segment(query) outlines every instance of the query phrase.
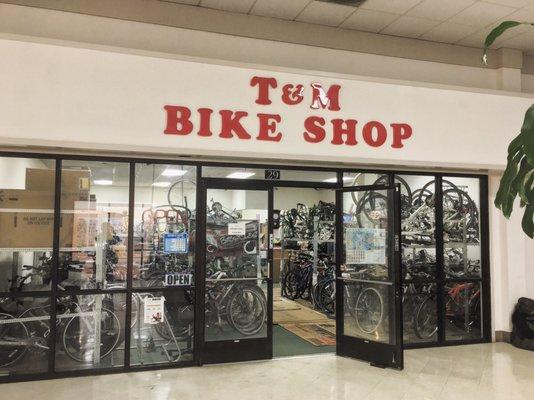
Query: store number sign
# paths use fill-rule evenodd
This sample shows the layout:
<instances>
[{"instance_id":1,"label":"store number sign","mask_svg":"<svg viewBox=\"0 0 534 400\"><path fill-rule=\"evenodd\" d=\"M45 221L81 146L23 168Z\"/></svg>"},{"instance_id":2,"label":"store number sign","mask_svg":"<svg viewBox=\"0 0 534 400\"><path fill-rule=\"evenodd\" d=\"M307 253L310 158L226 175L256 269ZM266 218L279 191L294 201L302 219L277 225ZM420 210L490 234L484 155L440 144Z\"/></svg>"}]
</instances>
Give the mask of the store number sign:
<instances>
[{"instance_id":1,"label":"store number sign","mask_svg":"<svg viewBox=\"0 0 534 400\"><path fill-rule=\"evenodd\" d=\"M281 172L280 170L272 169L266 169L265 172L265 179L268 180L280 180L281 178Z\"/></svg>"},{"instance_id":2,"label":"store number sign","mask_svg":"<svg viewBox=\"0 0 534 400\"><path fill-rule=\"evenodd\" d=\"M281 114L269 108L276 96L280 98L282 104L290 109L298 106L301 112L303 104L310 108L309 115L302 122L302 129L300 133L290 132L301 136L303 143L318 144L326 142L338 146L367 146L373 148L388 146L394 149L402 149L413 134L412 125L402 121L390 123L374 120L367 121L357 116L342 115L343 119L335 115L342 112L341 85L334 84L327 88L318 82L309 84L280 82L274 77L253 76L249 83L255 95L255 104L265 108L265 112L257 113L253 116L244 110L232 110L226 109L216 110L206 107L193 109L183 105L173 105L169 104L164 106L166 120L164 134L180 136L194 135L206 138L215 137L240 141L256 140L266 142L283 142L285 134ZM244 127L254 120L258 128L254 131ZM221 128L217 130L213 129L216 121Z\"/></svg>"}]
</instances>

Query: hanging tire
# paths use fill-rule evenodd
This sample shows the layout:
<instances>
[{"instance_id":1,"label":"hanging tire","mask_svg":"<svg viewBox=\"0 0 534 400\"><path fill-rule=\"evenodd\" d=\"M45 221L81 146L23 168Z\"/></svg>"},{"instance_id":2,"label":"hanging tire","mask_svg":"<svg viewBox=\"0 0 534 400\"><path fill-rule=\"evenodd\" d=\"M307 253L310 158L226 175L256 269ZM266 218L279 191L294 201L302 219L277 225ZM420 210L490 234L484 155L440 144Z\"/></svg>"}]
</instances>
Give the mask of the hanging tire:
<instances>
[{"instance_id":1,"label":"hanging tire","mask_svg":"<svg viewBox=\"0 0 534 400\"><path fill-rule=\"evenodd\" d=\"M235 330L244 335L249 336L255 335L263 329L267 316L267 303L264 292L259 287L250 285L236 288L230 296L227 305L227 318L229 323Z\"/></svg>"}]
</instances>

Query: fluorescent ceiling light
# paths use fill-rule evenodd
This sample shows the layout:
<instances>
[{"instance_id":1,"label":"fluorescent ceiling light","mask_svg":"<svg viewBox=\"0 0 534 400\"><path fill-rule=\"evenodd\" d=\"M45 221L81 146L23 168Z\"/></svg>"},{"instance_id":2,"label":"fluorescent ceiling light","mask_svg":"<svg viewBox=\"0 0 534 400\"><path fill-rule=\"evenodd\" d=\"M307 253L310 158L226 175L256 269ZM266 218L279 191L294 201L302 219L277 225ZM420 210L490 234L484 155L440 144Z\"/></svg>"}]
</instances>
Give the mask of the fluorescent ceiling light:
<instances>
[{"instance_id":1,"label":"fluorescent ceiling light","mask_svg":"<svg viewBox=\"0 0 534 400\"><path fill-rule=\"evenodd\" d=\"M106 186L114 184L112 180L103 179L99 179L101 180L95 180L92 182L96 185L106 185Z\"/></svg>"},{"instance_id":2,"label":"fluorescent ceiling light","mask_svg":"<svg viewBox=\"0 0 534 400\"><path fill-rule=\"evenodd\" d=\"M337 182L337 178L335 177L331 177L333 178L330 178L323 180L323 182L328 183L335 183ZM343 181L350 181L353 179L350 177L343 177Z\"/></svg>"},{"instance_id":3,"label":"fluorescent ceiling light","mask_svg":"<svg viewBox=\"0 0 534 400\"><path fill-rule=\"evenodd\" d=\"M171 182L161 181L163 182L155 182L151 185L153 186L158 187L169 187L171 184Z\"/></svg>"},{"instance_id":4,"label":"fluorescent ceiling light","mask_svg":"<svg viewBox=\"0 0 534 400\"><path fill-rule=\"evenodd\" d=\"M239 179L246 179L250 177L255 175L255 173L253 172L234 172L226 176L226 178Z\"/></svg>"},{"instance_id":5,"label":"fluorescent ceiling light","mask_svg":"<svg viewBox=\"0 0 534 400\"><path fill-rule=\"evenodd\" d=\"M184 175L187 173L187 170L168 168L162 172L162 176L171 177L183 176Z\"/></svg>"}]
</instances>

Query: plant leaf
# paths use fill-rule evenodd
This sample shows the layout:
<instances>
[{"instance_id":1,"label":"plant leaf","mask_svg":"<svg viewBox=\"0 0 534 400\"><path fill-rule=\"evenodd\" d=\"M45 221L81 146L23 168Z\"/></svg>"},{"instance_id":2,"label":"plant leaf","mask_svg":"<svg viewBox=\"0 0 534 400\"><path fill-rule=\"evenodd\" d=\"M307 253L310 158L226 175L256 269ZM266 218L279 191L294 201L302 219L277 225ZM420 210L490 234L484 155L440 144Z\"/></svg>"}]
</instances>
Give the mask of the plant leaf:
<instances>
[{"instance_id":1,"label":"plant leaf","mask_svg":"<svg viewBox=\"0 0 534 400\"><path fill-rule=\"evenodd\" d=\"M493 44L498 37L502 35L505 31L509 29L517 26L521 24L521 22L515 21L504 21L489 33L485 40L484 46L483 61L486 66L487 64L487 51L489 47Z\"/></svg>"},{"instance_id":2,"label":"plant leaf","mask_svg":"<svg viewBox=\"0 0 534 400\"><path fill-rule=\"evenodd\" d=\"M518 195L520 196L521 200L524 204L530 204L534 205L534 199L531 198L534 191L532 187L534 184L534 168L531 168L526 174L523 181L520 185L518 189Z\"/></svg>"},{"instance_id":3,"label":"plant leaf","mask_svg":"<svg viewBox=\"0 0 534 400\"><path fill-rule=\"evenodd\" d=\"M506 169L501 179L500 184L494 203L496 207L502 210L504 215L508 218L510 215L513 208L513 202L515 198L515 194L511 195L511 185L517 174L519 163L523 157L521 137L521 134L513 139L508 148L508 155L507 157L508 161Z\"/></svg>"},{"instance_id":4,"label":"plant leaf","mask_svg":"<svg viewBox=\"0 0 534 400\"><path fill-rule=\"evenodd\" d=\"M522 227L524 232L532 239L534 238L534 205L528 205L525 209L525 211L522 220Z\"/></svg>"}]
</instances>

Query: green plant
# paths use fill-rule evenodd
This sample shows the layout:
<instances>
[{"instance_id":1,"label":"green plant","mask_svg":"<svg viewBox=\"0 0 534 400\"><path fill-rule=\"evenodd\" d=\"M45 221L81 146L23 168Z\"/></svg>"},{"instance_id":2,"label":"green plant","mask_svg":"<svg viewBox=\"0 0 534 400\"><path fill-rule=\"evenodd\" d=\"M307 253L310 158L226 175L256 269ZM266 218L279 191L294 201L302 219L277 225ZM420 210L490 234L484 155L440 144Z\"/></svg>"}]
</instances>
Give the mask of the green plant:
<instances>
[{"instance_id":1,"label":"green plant","mask_svg":"<svg viewBox=\"0 0 534 400\"><path fill-rule=\"evenodd\" d=\"M520 200L520 207L525 209L522 220L522 229L530 238L534 238L534 103L526 112L521 130L517 137L514 138L508 147L507 165L504 173L501 179L499 188L494 203L496 207L500 209L505 217L509 218L513 210L515 200L518 196ZM487 65L487 50L495 41L500 36L507 30L523 24L534 25L533 23L529 23L514 21L505 21L490 32L486 38L484 46L483 61Z\"/></svg>"}]
</instances>

